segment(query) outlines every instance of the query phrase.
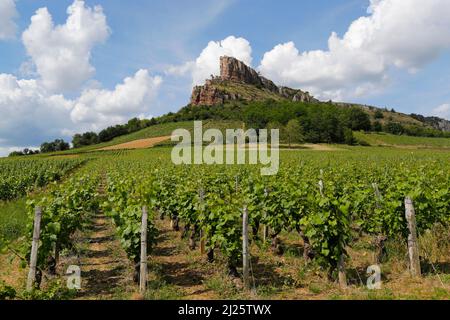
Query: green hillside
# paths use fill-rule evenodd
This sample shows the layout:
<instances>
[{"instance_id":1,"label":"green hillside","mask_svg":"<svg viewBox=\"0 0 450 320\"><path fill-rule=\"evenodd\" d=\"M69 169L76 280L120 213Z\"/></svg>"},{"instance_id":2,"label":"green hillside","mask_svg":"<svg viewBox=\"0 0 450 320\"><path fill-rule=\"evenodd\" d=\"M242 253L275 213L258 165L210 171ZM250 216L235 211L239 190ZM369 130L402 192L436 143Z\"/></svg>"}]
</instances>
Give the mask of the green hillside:
<instances>
[{"instance_id":1,"label":"green hillside","mask_svg":"<svg viewBox=\"0 0 450 320\"><path fill-rule=\"evenodd\" d=\"M67 150L67 151L53 153L52 155L59 155L92 152L105 147L121 144L135 140L159 137L164 136L170 136L175 129L188 129L192 134L194 122L192 121L184 121L182 122L172 122L155 125L130 134L124 135L116 138L108 142L97 144L76 149ZM215 128L221 130L236 128L242 128L242 122L238 121L228 121L206 120L203 123L204 129Z\"/></svg>"},{"instance_id":2,"label":"green hillside","mask_svg":"<svg viewBox=\"0 0 450 320\"><path fill-rule=\"evenodd\" d=\"M365 106L348 104L291 102L283 100L267 100L253 102L237 101L223 105L207 106L186 106L176 113L170 113L152 120L155 123L148 123L150 120L136 120L138 127L134 132L129 128L132 133L120 135L109 141L46 155L60 155L75 154L98 151L103 148L143 139L170 136L175 129L182 129L193 130L193 120L203 120L205 129L212 128L222 129L233 128L242 128L244 124L249 128L265 128L269 127L281 129L280 142L287 142L286 129L289 122L293 120L297 121L298 132L302 137L297 142L339 144L353 144L357 142L363 145L386 146L450 147L450 139L445 137L450 134L434 129L425 123L404 114ZM263 91L254 87L240 84L236 89L248 89ZM353 129L355 139L350 138ZM171 141L166 141L159 144L166 145ZM145 124L139 122L148 121Z\"/></svg>"},{"instance_id":3,"label":"green hillside","mask_svg":"<svg viewBox=\"0 0 450 320\"><path fill-rule=\"evenodd\" d=\"M401 136L384 133L368 133L356 131L353 136L360 142L365 142L372 146L416 147L419 148L450 148L450 138L444 138L417 137L401 135ZM72 149L67 151L54 153L50 155L62 155L84 153L95 152L102 148L142 139L171 135L174 130L179 129L186 129L193 133L193 121L178 122L166 123L152 126L131 134L118 137L109 142L89 146L77 149ZM242 128L243 123L239 121L221 120L203 120L204 130L211 128L216 128L223 131L227 129ZM160 144L160 146L172 143L168 141ZM48 155L39 155L41 156L49 156Z\"/></svg>"},{"instance_id":4,"label":"green hillside","mask_svg":"<svg viewBox=\"0 0 450 320\"><path fill-rule=\"evenodd\" d=\"M395 135L384 133L373 133L355 132L354 134L355 138L361 141L365 141L372 146L402 146L423 147L450 148L450 138L439 138L421 137L417 137L402 135Z\"/></svg>"}]
</instances>

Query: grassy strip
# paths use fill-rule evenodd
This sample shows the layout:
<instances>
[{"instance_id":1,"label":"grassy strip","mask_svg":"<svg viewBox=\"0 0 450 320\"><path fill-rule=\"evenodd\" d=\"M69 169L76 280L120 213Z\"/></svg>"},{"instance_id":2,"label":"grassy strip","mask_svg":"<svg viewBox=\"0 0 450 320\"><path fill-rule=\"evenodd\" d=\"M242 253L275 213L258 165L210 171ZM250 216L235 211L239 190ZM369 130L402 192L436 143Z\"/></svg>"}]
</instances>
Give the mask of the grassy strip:
<instances>
[{"instance_id":1,"label":"grassy strip","mask_svg":"<svg viewBox=\"0 0 450 320\"><path fill-rule=\"evenodd\" d=\"M355 138L368 142L372 146L386 145L393 146L406 146L429 147L450 148L450 139L446 138L417 137L409 136L399 136L390 134L382 133L377 134L373 133L354 132Z\"/></svg>"},{"instance_id":2,"label":"grassy strip","mask_svg":"<svg viewBox=\"0 0 450 320\"><path fill-rule=\"evenodd\" d=\"M24 197L13 201L5 202L0 202L0 237L11 241L16 239L24 235L26 228L27 219L26 202L26 197Z\"/></svg>"}]
</instances>

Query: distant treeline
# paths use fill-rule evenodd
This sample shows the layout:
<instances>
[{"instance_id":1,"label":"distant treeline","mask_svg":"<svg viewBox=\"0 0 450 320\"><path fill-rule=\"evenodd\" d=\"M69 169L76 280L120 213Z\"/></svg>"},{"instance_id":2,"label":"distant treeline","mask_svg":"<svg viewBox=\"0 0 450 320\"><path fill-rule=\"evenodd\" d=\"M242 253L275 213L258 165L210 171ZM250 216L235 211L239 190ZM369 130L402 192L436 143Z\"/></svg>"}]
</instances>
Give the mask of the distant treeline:
<instances>
[{"instance_id":1,"label":"distant treeline","mask_svg":"<svg viewBox=\"0 0 450 320\"><path fill-rule=\"evenodd\" d=\"M126 124L108 127L98 133L90 132L75 135L72 141L74 148L110 141L117 137L138 131L151 126L164 123L199 120L231 120L244 121L248 127L259 128L276 127L285 128L290 120L298 120L304 141L314 143L344 143L355 142L350 136L348 129L355 131L378 132L384 132L399 135L404 135L431 137L450 137L450 133L416 125L404 125L389 119L384 119L382 125L383 114L382 110L376 110L373 119L362 108L355 106L344 107L329 103L309 103L269 100L264 102L246 102L212 106L186 106L176 113L170 113L156 118L140 120L136 118L132 119ZM390 111L395 113L395 109Z\"/></svg>"},{"instance_id":2,"label":"distant treeline","mask_svg":"<svg viewBox=\"0 0 450 320\"><path fill-rule=\"evenodd\" d=\"M283 136L295 136L302 137L302 141L313 143L342 143L353 144L357 143L364 144L364 141L357 141L353 138L352 131L384 132L396 135L404 135L428 137L445 137L450 138L450 132L445 132L425 126L425 117L417 115L411 115L414 119L424 122L424 126L409 124L404 124L397 122L390 116L386 119L381 109L371 108L374 113L373 119L359 106L341 106L331 103L309 103L270 100L262 102L244 102L213 106L186 106L176 113L170 113L156 118L148 119L133 118L125 124L108 127L98 133L90 132L74 135L72 141L73 149L110 141L117 137L132 133L154 125L175 122L199 120L222 120L241 121L245 122L248 128L260 129L265 128L280 128ZM53 142L41 144L40 153L69 150L70 145L63 140L58 139ZM11 153L11 155L29 155L39 151L27 150ZM292 132L295 128L299 130L298 135ZM396 113L393 109L389 112Z\"/></svg>"},{"instance_id":3,"label":"distant treeline","mask_svg":"<svg viewBox=\"0 0 450 320\"><path fill-rule=\"evenodd\" d=\"M38 154L43 153L47 153L52 152L69 150L70 148L70 144L61 139L56 139L55 141L51 142L45 142L41 144L40 149L41 150L32 150L27 148L22 151L15 151L10 153L8 157L22 156L26 156Z\"/></svg>"},{"instance_id":4,"label":"distant treeline","mask_svg":"<svg viewBox=\"0 0 450 320\"><path fill-rule=\"evenodd\" d=\"M94 132L87 132L82 134L78 134L74 135L72 142L74 148L78 148L91 145L110 141L117 137L139 131L145 128L158 123L155 119L143 119L133 118L125 124L121 125L111 126L99 132L98 134Z\"/></svg>"},{"instance_id":5,"label":"distant treeline","mask_svg":"<svg viewBox=\"0 0 450 320\"><path fill-rule=\"evenodd\" d=\"M24 156L39 154L40 152L40 150L34 150L27 148L23 149L25 150L19 151L14 151L9 154L9 157Z\"/></svg>"},{"instance_id":6,"label":"distant treeline","mask_svg":"<svg viewBox=\"0 0 450 320\"><path fill-rule=\"evenodd\" d=\"M302 127L303 135L307 142L317 143L321 142L330 143L345 143L345 129L350 129L354 131L383 132L399 135L405 135L431 137L450 137L450 133L417 125L407 125L396 122L389 117L385 120L382 110L375 110L373 120L363 108L355 106L342 107L331 103L318 103L314 104L308 103L281 101L266 101L239 104L229 104L224 106L186 107L174 114L169 114L158 119L158 121L169 122L212 119L219 120L240 120L246 122L248 127L261 128L266 128L269 124L278 123L284 126L292 119L297 119Z\"/></svg>"}]
</instances>

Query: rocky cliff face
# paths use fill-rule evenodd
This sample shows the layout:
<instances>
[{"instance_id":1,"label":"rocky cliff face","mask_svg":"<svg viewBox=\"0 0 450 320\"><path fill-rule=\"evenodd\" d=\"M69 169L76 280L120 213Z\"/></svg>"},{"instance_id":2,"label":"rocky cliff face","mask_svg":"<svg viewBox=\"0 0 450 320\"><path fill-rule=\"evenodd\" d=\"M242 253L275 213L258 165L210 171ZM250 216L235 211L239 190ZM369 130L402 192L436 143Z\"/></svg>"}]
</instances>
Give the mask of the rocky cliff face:
<instances>
[{"instance_id":1,"label":"rocky cliff face","mask_svg":"<svg viewBox=\"0 0 450 320\"><path fill-rule=\"evenodd\" d=\"M240 61L234 58L224 56L220 58L220 79L223 81L228 81L241 82L254 85L262 85L261 79L257 72Z\"/></svg>"},{"instance_id":2,"label":"rocky cliff face","mask_svg":"<svg viewBox=\"0 0 450 320\"><path fill-rule=\"evenodd\" d=\"M306 92L285 87L278 87L271 81L261 76L253 69L249 67L243 62L231 57L224 56L220 58L220 76L206 81L205 85L194 87L191 99L191 105L197 106L204 105L208 106L222 104L228 101L243 100L260 100L269 95L275 96L281 99L285 99L293 101L310 102L318 101L311 96ZM255 94L248 96L240 94L235 90L231 90L229 84L233 84L233 87L236 88L236 84L240 84L254 87Z\"/></svg>"},{"instance_id":3,"label":"rocky cliff face","mask_svg":"<svg viewBox=\"0 0 450 320\"><path fill-rule=\"evenodd\" d=\"M437 128L441 130L446 132L450 132L450 121L442 119L440 119L438 123Z\"/></svg>"},{"instance_id":4,"label":"rocky cliff face","mask_svg":"<svg viewBox=\"0 0 450 320\"><path fill-rule=\"evenodd\" d=\"M215 86L211 85L209 81L203 86L198 86L194 87L191 98L191 105L203 105L207 106L219 104L223 104L224 100L223 93L216 88Z\"/></svg>"},{"instance_id":5,"label":"rocky cliff face","mask_svg":"<svg viewBox=\"0 0 450 320\"><path fill-rule=\"evenodd\" d=\"M430 125L434 128L445 132L450 132L450 121L436 117L425 117L425 118L424 122Z\"/></svg>"}]
</instances>

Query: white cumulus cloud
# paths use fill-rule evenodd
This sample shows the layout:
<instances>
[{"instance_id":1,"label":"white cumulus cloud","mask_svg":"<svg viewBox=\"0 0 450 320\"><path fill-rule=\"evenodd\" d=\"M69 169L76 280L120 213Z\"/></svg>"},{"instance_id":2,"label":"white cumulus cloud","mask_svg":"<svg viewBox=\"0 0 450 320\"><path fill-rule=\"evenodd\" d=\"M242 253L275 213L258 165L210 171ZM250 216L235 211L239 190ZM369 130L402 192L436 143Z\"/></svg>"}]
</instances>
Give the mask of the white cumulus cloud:
<instances>
[{"instance_id":1,"label":"white cumulus cloud","mask_svg":"<svg viewBox=\"0 0 450 320\"><path fill-rule=\"evenodd\" d=\"M56 137L61 134L60 130L64 127L71 127L69 113L72 106L72 102L67 100L61 95L56 95L50 94L35 80L21 80L12 75L4 74L0 74L0 114L4 115L0 120L0 134L2 146L29 145L38 145L44 140L51 137Z\"/></svg>"},{"instance_id":2,"label":"white cumulus cloud","mask_svg":"<svg viewBox=\"0 0 450 320\"><path fill-rule=\"evenodd\" d=\"M220 74L219 58L222 56L229 56L234 57L244 62L248 65L252 65L252 49L249 42L245 39L240 37L238 38L234 36L230 36L220 41L210 41L206 47L202 51L198 58L194 61L190 61L180 66L171 66L166 73L174 75L183 75L189 73L192 77L193 85L199 85L201 84L212 75L216 76Z\"/></svg>"},{"instance_id":3,"label":"white cumulus cloud","mask_svg":"<svg viewBox=\"0 0 450 320\"><path fill-rule=\"evenodd\" d=\"M442 105L438 107L433 110L432 114L436 116L450 120L450 104L442 104Z\"/></svg>"},{"instance_id":4,"label":"white cumulus cloud","mask_svg":"<svg viewBox=\"0 0 450 320\"><path fill-rule=\"evenodd\" d=\"M22 64L20 73L31 78L26 80L10 74L0 74L0 114L6 116L0 118L0 156L23 146L39 146L42 142L62 137L69 140L74 133L90 130L98 131L107 126L122 123L136 116L142 117L151 112L162 82L162 77L150 75L149 70L141 69L111 90L102 87L101 83L91 78L95 70L90 64L90 57L93 46L106 40L110 32L106 22L106 18L99 6L92 8L86 7L84 1L75 0L67 10L69 16L65 24L54 27L51 16L46 8L39 9L32 18L30 25L21 38L31 59ZM66 90L74 90L71 100L65 96ZM5 0L0 0L2 6ZM80 88L85 88L80 94Z\"/></svg>"},{"instance_id":5,"label":"white cumulus cloud","mask_svg":"<svg viewBox=\"0 0 450 320\"><path fill-rule=\"evenodd\" d=\"M117 85L114 90L94 89L89 89L83 92L76 102L71 114L71 118L74 123L86 123L91 125L92 129L98 130L106 125L121 123L129 119L131 115L137 115L147 112L157 93L163 79L159 76L151 77L147 70L139 70L133 77L129 77L124 80L122 84Z\"/></svg>"},{"instance_id":6,"label":"white cumulus cloud","mask_svg":"<svg viewBox=\"0 0 450 320\"><path fill-rule=\"evenodd\" d=\"M0 113L7 116L0 118L0 143L4 149L12 146L23 145L40 145L43 141L60 137L69 137L76 132L102 129L107 126L122 123L131 118L149 112L162 80L159 76L152 77L147 70L140 70L132 77L126 78L123 83L116 86L114 90L98 89L89 89L85 91L77 98L72 100L60 95L52 94L36 80L22 80L8 74L0 74Z\"/></svg>"},{"instance_id":7,"label":"white cumulus cloud","mask_svg":"<svg viewBox=\"0 0 450 320\"><path fill-rule=\"evenodd\" d=\"M101 7L97 5L93 8L87 7L83 1L76 0L67 9L68 17L65 24L55 26L51 15L46 8L38 9L31 19L31 24L23 33L22 38L28 54L35 65L43 85L49 90L55 92L63 92L78 89L87 80L93 76L95 69L90 63L91 51L95 45L103 42L108 38L110 31L105 16Z\"/></svg>"},{"instance_id":8,"label":"white cumulus cloud","mask_svg":"<svg viewBox=\"0 0 450 320\"><path fill-rule=\"evenodd\" d=\"M17 15L16 7L15 4L15 0L0 0L0 40L9 39L15 37L17 28L16 24L14 20Z\"/></svg>"},{"instance_id":9,"label":"white cumulus cloud","mask_svg":"<svg viewBox=\"0 0 450 320\"><path fill-rule=\"evenodd\" d=\"M339 37L336 33L332 33L328 41L328 51L321 50L300 52L294 43L290 42L278 45L265 54L259 69L265 75L284 85L307 88L321 98L346 99L376 91L384 86L388 77L388 72L391 67L403 68L411 72L415 72L438 56L442 51L450 46L450 0L372 0L368 10L368 16L361 17L352 23L343 37Z\"/></svg>"}]
</instances>

